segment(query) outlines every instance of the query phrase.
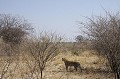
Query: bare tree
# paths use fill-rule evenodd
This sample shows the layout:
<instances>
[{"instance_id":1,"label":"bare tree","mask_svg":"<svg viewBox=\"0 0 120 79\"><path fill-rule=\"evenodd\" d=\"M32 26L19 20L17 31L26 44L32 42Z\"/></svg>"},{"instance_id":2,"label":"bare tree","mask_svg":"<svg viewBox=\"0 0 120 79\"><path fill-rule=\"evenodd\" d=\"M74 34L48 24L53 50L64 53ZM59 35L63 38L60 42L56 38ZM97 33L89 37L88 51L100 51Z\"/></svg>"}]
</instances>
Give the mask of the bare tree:
<instances>
[{"instance_id":1,"label":"bare tree","mask_svg":"<svg viewBox=\"0 0 120 79\"><path fill-rule=\"evenodd\" d=\"M15 52L19 52L18 48L17 51L15 47L14 49L11 47L12 46L1 41L0 46L0 65L1 63L0 68L1 68L0 71L0 79L4 79L5 78L6 79L10 77L13 77L14 76L13 72L14 74L16 67L14 67L11 71L10 68L13 63L17 65L16 66L18 65L13 61L18 61L16 60L20 57L17 56L16 58L15 54L18 54ZM2 52L2 53L1 54L1 52Z\"/></svg>"},{"instance_id":2,"label":"bare tree","mask_svg":"<svg viewBox=\"0 0 120 79\"><path fill-rule=\"evenodd\" d=\"M59 51L57 50L59 50L59 46L61 39L61 37L56 35L54 34L56 33L49 34L45 33L41 33L39 37L32 39L27 40L27 43L28 49L31 54L34 58L37 63L37 66L40 72L38 73L41 73L41 79L42 79L43 75L43 70L45 69L46 65L47 62L51 60L57 55L58 55Z\"/></svg>"},{"instance_id":3,"label":"bare tree","mask_svg":"<svg viewBox=\"0 0 120 79\"><path fill-rule=\"evenodd\" d=\"M120 79L120 16L119 12L115 14L111 14L110 12L106 12L106 16L102 17L103 16L94 16L90 18L87 17L87 18L89 21L85 23L80 23L88 30L84 31L90 38L93 46L99 53L100 54L104 55L107 58L109 63L112 70L115 75L115 79L118 78L116 79Z\"/></svg>"},{"instance_id":4,"label":"bare tree","mask_svg":"<svg viewBox=\"0 0 120 79\"><path fill-rule=\"evenodd\" d=\"M12 62L19 58L18 55L20 51L19 49L20 45L20 44L22 40L29 32L32 28L30 23L29 23L25 20L19 17L14 16L7 14L0 14L0 57L1 55L0 60L1 58L5 59L1 61L0 62L1 63L3 64L3 68L1 70L1 77L0 79L5 79L3 78L7 79L6 76L6 72L7 74L11 74L12 73L7 73L9 71L9 67L14 63ZM14 72L14 69L13 70Z\"/></svg>"}]
</instances>

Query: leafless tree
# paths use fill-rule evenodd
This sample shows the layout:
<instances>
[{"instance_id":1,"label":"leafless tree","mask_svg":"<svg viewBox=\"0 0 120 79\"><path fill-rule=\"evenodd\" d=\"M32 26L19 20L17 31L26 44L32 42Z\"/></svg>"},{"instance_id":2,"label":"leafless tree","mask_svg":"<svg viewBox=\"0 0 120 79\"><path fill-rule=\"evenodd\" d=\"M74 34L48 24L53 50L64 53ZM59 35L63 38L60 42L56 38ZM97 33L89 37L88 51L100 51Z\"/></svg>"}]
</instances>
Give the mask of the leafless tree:
<instances>
[{"instance_id":1,"label":"leafless tree","mask_svg":"<svg viewBox=\"0 0 120 79\"><path fill-rule=\"evenodd\" d=\"M11 45L5 43L1 41L0 44L0 52L3 52L1 53L0 54L0 65L1 63L0 68L0 79L4 79L5 78L6 79L10 77L13 77L15 75L13 74L16 68L15 66L12 70L10 70L11 65L12 65L14 60L15 61L17 61L18 58L20 58L15 56L16 53L14 52L19 52L18 48L16 51L16 47L14 50L11 46ZM15 62L13 63L17 65L16 66L18 65L15 63Z\"/></svg>"},{"instance_id":2,"label":"leafless tree","mask_svg":"<svg viewBox=\"0 0 120 79\"><path fill-rule=\"evenodd\" d=\"M119 12L115 14L113 14L109 12L106 11L106 15L102 17L103 16L92 16L91 18L87 17L88 21L89 22L84 23L80 23L87 29L83 32L85 33L89 36L93 46L99 53L100 54L105 55L108 60L109 63L112 70L115 75L115 79L120 79L120 16Z\"/></svg>"},{"instance_id":3,"label":"leafless tree","mask_svg":"<svg viewBox=\"0 0 120 79\"><path fill-rule=\"evenodd\" d=\"M7 74L5 73L10 74L12 73L7 73L12 63L13 65L13 61L17 61L16 59L20 58L19 57L15 55L18 55L20 51L19 49L20 45L20 44L22 40L29 32L32 28L30 23L29 23L25 20L20 17L18 17L8 14L0 14L0 59L4 58L3 59L5 60L0 61L1 64L2 62L3 67L0 68L2 68L1 71L1 77L0 79L5 79L3 78L7 79L5 75Z\"/></svg>"},{"instance_id":4,"label":"leafless tree","mask_svg":"<svg viewBox=\"0 0 120 79\"><path fill-rule=\"evenodd\" d=\"M58 55L59 51L58 52L59 48L59 45L61 40L62 40L60 36L59 36L54 33L50 34L46 33L41 33L39 37L36 37L32 39L27 40L27 43L28 49L32 56L34 57L35 61L36 63L37 61L37 65L38 69L40 72L37 72L41 74L41 79L42 79L43 75L43 70L45 69L46 65L47 62L51 60L57 55Z\"/></svg>"}]
</instances>

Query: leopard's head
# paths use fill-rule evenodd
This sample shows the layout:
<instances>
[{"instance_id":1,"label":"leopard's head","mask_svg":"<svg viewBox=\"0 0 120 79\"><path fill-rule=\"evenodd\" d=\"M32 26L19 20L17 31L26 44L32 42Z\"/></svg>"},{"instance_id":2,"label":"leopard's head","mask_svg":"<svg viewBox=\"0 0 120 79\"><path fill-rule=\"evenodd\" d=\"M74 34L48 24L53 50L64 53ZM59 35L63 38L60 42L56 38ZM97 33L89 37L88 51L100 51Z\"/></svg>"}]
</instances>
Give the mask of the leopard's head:
<instances>
[{"instance_id":1,"label":"leopard's head","mask_svg":"<svg viewBox=\"0 0 120 79\"><path fill-rule=\"evenodd\" d=\"M64 58L62 58L62 61L66 61L66 59Z\"/></svg>"}]
</instances>

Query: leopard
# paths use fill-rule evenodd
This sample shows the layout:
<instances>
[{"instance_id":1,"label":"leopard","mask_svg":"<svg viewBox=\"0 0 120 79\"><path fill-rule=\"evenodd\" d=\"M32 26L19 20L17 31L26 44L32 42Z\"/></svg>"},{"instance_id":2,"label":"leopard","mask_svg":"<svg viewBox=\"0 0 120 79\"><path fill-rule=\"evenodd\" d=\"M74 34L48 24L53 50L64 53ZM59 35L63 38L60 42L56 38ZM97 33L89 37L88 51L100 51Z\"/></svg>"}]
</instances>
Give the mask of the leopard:
<instances>
[{"instance_id":1,"label":"leopard","mask_svg":"<svg viewBox=\"0 0 120 79\"><path fill-rule=\"evenodd\" d=\"M64 63L67 71L68 71L68 67L71 66L69 67L74 66L74 67L77 72L77 68L81 69L80 70L81 73L82 71L82 70L81 66L79 62L70 61L64 58L62 58L62 60Z\"/></svg>"}]
</instances>

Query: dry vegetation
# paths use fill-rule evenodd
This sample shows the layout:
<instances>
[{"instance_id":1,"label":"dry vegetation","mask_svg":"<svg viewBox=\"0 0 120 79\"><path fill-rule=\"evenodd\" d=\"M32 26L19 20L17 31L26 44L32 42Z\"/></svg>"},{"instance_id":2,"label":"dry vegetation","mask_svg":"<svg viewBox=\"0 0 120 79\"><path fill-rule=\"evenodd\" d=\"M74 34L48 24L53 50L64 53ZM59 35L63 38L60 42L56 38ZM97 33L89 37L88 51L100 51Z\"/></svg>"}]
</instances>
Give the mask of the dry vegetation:
<instances>
[{"instance_id":1,"label":"dry vegetation","mask_svg":"<svg viewBox=\"0 0 120 79\"><path fill-rule=\"evenodd\" d=\"M109 67L106 66L107 61L105 60L106 59L97 55L96 54L94 51L90 50L86 51L83 52L77 56L74 55L69 52L65 53L61 53L57 56L55 57L53 61L47 63L47 65L43 73L43 79L113 79L114 77L109 68ZM35 64L35 62L34 62L32 57L30 55L26 54L23 54L22 52L21 56L18 57L21 59L12 62L8 68L7 72L5 74L4 78L7 79L37 79L38 76L38 79L39 79L40 76L41 75L36 72L38 71L33 69L35 68L33 68ZM76 61L80 62L82 67L83 71L82 73L78 72L77 72L72 68L71 67L69 72L68 73L65 69L64 63L61 60L62 57L68 58L67 59L72 61ZM1 64L0 66L1 70L5 67L4 65L6 64L5 61L1 61L0 64ZM6 59L6 58L2 56L1 58Z\"/></svg>"},{"instance_id":2,"label":"dry vegetation","mask_svg":"<svg viewBox=\"0 0 120 79\"><path fill-rule=\"evenodd\" d=\"M0 14L0 79L115 79L120 79L120 53L119 55L120 49L120 22L119 17L118 15L114 16L110 15L112 14L107 14L106 18L99 16L101 17L93 18L88 18L90 22L81 24L87 29L86 33L91 38L86 40L80 39L80 41L76 42L61 42L62 40L61 36L54 34L56 33L51 33L41 32L39 36L33 36L31 37L27 36L32 28L31 29L31 24L27 23L24 19L22 22L20 18L14 17L10 15ZM80 63L82 68L82 72L75 71L73 67L69 67L69 72L66 71L65 66L61 58L65 58L70 61L76 61Z\"/></svg>"}]
</instances>

